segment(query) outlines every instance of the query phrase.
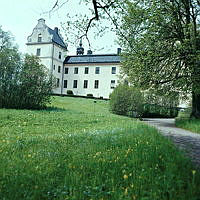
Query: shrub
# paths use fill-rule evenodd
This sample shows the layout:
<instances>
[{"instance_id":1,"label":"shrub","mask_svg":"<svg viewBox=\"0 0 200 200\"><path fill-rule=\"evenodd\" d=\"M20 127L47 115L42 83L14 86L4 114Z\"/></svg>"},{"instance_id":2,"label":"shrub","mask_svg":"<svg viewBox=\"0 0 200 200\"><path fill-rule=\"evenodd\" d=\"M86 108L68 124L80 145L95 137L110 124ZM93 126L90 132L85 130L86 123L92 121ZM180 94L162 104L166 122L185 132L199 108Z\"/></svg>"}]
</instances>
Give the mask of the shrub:
<instances>
[{"instance_id":1,"label":"shrub","mask_svg":"<svg viewBox=\"0 0 200 200\"><path fill-rule=\"evenodd\" d=\"M89 97L93 97L93 94L88 94L85 96Z\"/></svg>"},{"instance_id":2,"label":"shrub","mask_svg":"<svg viewBox=\"0 0 200 200\"><path fill-rule=\"evenodd\" d=\"M138 89L131 86L129 86L126 84L120 84L114 89L110 96L110 108L112 112L116 114L129 116L134 117L139 117L142 115L143 111L143 96L142 92Z\"/></svg>"},{"instance_id":3,"label":"shrub","mask_svg":"<svg viewBox=\"0 0 200 200\"><path fill-rule=\"evenodd\" d=\"M74 95L72 90L67 90L67 95L72 96Z\"/></svg>"},{"instance_id":4,"label":"shrub","mask_svg":"<svg viewBox=\"0 0 200 200\"><path fill-rule=\"evenodd\" d=\"M168 95L161 95L156 93L158 92L150 90L145 92L145 97L144 95L145 100L143 117L176 117L178 113L178 109L177 108L179 101L179 97L177 93L172 94Z\"/></svg>"},{"instance_id":5,"label":"shrub","mask_svg":"<svg viewBox=\"0 0 200 200\"><path fill-rule=\"evenodd\" d=\"M49 103L50 103L51 95L52 94L53 82L52 77L45 66L39 63L40 62L39 58L34 56L26 55L20 75L20 98L21 96L20 108L24 108L35 109L44 108L48 102Z\"/></svg>"},{"instance_id":6,"label":"shrub","mask_svg":"<svg viewBox=\"0 0 200 200\"><path fill-rule=\"evenodd\" d=\"M28 109L32 109L32 108L36 109L45 107L46 103L50 103L50 96L52 93L53 84L52 79L44 65L39 64L39 60L37 57L33 56L26 55L24 61L22 58L16 47L13 46L10 34L3 31L0 27L0 38L1 36L0 45L0 108L15 108L19 109L23 108Z\"/></svg>"}]
</instances>

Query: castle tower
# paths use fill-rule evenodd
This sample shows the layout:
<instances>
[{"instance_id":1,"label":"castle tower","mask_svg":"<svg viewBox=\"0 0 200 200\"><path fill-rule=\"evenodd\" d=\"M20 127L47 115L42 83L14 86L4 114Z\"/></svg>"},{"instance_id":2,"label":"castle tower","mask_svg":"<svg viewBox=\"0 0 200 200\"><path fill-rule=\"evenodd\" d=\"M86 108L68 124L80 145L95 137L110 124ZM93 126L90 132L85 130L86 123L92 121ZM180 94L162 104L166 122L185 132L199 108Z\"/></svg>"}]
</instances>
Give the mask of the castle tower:
<instances>
[{"instance_id":1,"label":"castle tower","mask_svg":"<svg viewBox=\"0 0 200 200\"><path fill-rule=\"evenodd\" d=\"M50 28L45 24L45 20L42 18L40 19L39 19L37 24L33 30L32 35L28 36L26 46L27 44L27 53L30 54L38 56L40 59L42 64L44 64L55 77L56 79L56 88L54 89L54 93L59 94L60 94L62 84L63 62L65 59L67 51L67 47L62 38L57 27L54 28L54 30Z\"/></svg>"}]
</instances>

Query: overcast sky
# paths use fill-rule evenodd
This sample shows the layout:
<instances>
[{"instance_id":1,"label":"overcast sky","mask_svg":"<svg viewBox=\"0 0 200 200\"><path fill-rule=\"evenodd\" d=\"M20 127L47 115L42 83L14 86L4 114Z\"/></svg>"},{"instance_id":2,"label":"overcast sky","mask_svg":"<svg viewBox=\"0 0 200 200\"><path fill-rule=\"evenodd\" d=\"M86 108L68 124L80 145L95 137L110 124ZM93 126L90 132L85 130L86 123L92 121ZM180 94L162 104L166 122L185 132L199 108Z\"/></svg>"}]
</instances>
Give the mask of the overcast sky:
<instances>
[{"instance_id":1,"label":"overcast sky","mask_svg":"<svg viewBox=\"0 0 200 200\"><path fill-rule=\"evenodd\" d=\"M39 18L43 18L46 20L46 24L51 28L58 27L62 31L60 23L67 21L67 12L71 15L75 15L78 11L82 13L88 12L88 8L82 4L80 5L81 0L68 0L69 2L67 3L61 8L50 15L47 11L51 10L56 1L57 0L0 0L0 24L4 31L9 31L15 36L15 40L19 47L19 50L24 53L26 52L26 48L25 44L29 35L31 35L33 29L36 25ZM99 49L104 48L103 50L97 50L93 53L115 53L118 46L115 41L117 39L113 33L107 33L103 38L99 38L95 40L91 37L91 44L95 49ZM75 54L76 47L72 46L68 46L69 54ZM85 53L88 49L86 41L82 41L85 48ZM66 0L59 0L61 4Z\"/></svg>"}]
</instances>

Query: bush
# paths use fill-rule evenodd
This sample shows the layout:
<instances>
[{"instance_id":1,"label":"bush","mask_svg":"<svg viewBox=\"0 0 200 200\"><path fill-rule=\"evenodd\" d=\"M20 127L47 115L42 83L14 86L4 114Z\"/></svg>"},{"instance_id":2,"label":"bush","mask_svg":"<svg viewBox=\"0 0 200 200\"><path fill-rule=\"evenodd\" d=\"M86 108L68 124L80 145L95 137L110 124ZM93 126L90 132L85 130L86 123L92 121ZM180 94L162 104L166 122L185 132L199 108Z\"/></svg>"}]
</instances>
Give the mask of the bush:
<instances>
[{"instance_id":1,"label":"bush","mask_svg":"<svg viewBox=\"0 0 200 200\"><path fill-rule=\"evenodd\" d=\"M93 97L93 94L88 94L85 96L89 97Z\"/></svg>"},{"instance_id":2,"label":"bush","mask_svg":"<svg viewBox=\"0 0 200 200\"><path fill-rule=\"evenodd\" d=\"M145 100L143 117L176 117L178 113L178 111L177 107L179 103L179 95L176 93L168 95L161 95L156 93L158 92L151 90L145 92Z\"/></svg>"},{"instance_id":3,"label":"bush","mask_svg":"<svg viewBox=\"0 0 200 200\"><path fill-rule=\"evenodd\" d=\"M178 109L174 107L175 108L173 108L162 106L155 104L144 104L144 111L142 117L154 117L165 118L167 117L172 118L176 117L178 113Z\"/></svg>"},{"instance_id":4,"label":"bush","mask_svg":"<svg viewBox=\"0 0 200 200\"><path fill-rule=\"evenodd\" d=\"M20 108L38 109L43 108L45 107L47 103L50 103L51 96L52 94L53 82L52 77L45 66L39 63L40 62L39 58L34 56L26 55L20 76L20 97L21 95L20 101L20 105L19 103Z\"/></svg>"},{"instance_id":5,"label":"bush","mask_svg":"<svg viewBox=\"0 0 200 200\"><path fill-rule=\"evenodd\" d=\"M67 90L67 95L72 96L74 95L72 90Z\"/></svg>"},{"instance_id":6,"label":"bush","mask_svg":"<svg viewBox=\"0 0 200 200\"><path fill-rule=\"evenodd\" d=\"M47 70L43 65L39 64L39 60L37 57L33 56L26 55L24 60L22 59L20 54L17 49L17 48L12 45L11 37L9 33L5 32L0 28L0 38L1 36L0 45L0 108L35 109L44 108L46 104L50 102L50 96L52 93L53 84L52 78L49 74Z\"/></svg>"},{"instance_id":7,"label":"bush","mask_svg":"<svg viewBox=\"0 0 200 200\"><path fill-rule=\"evenodd\" d=\"M143 111L143 100L144 100L142 92L138 89L131 86L129 86L126 84L120 84L114 89L110 96L110 108L112 112L116 114L129 116L132 117L139 117L142 115Z\"/></svg>"}]
</instances>

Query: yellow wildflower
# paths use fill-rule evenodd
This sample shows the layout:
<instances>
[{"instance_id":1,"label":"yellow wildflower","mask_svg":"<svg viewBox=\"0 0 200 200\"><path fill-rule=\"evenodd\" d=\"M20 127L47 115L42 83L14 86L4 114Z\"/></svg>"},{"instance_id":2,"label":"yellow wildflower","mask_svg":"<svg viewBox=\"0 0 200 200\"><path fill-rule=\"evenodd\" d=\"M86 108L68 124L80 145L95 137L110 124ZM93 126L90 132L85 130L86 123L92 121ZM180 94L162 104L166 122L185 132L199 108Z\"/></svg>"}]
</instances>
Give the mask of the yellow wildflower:
<instances>
[{"instance_id":1,"label":"yellow wildflower","mask_svg":"<svg viewBox=\"0 0 200 200\"><path fill-rule=\"evenodd\" d=\"M128 179L128 175L125 174L123 177L124 179Z\"/></svg>"},{"instance_id":2,"label":"yellow wildflower","mask_svg":"<svg viewBox=\"0 0 200 200\"><path fill-rule=\"evenodd\" d=\"M128 188L125 188L124 194L127 195L128 193Z\"/></svg>"},{"instance_id":3,"label":"yellow wildflower","mask_svg":"<svg viewBox=\"0 0 200 200\"><path fill-rule=\"evenodd\" d=\"M192 174L195 175L196 171L194 170L192 170Z\"/></svg>"}]
</instances>

